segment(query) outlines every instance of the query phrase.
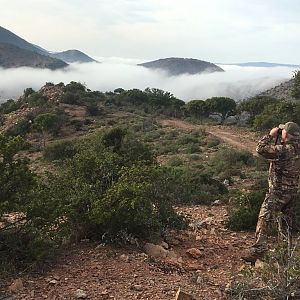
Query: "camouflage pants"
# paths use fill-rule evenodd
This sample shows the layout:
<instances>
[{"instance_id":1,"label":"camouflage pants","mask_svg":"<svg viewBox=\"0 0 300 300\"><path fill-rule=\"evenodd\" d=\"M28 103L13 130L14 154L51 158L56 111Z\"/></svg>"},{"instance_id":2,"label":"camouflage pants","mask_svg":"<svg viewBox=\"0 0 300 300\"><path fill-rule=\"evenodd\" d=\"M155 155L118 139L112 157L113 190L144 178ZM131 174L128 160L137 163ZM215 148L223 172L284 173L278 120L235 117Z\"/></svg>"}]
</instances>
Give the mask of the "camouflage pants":
<instances>
[{"instance_id":1,"label":"camouflage pants","mask_svg":"<svg viewBox=\"0 0 300 300\"><path fill-rule=\"evenodd\" d=\"M259 246L266 247L268 234L272 226L274 226L277 222L278 229L278 233L280 238L287 238L287 233L285 229L291 226L291 214L290 207L295 194L289 194L279 195L272 193L267 193L265 197L264 201L261 207L256 228L256 239L255 246Z\"/></svg>"}]
</instances>

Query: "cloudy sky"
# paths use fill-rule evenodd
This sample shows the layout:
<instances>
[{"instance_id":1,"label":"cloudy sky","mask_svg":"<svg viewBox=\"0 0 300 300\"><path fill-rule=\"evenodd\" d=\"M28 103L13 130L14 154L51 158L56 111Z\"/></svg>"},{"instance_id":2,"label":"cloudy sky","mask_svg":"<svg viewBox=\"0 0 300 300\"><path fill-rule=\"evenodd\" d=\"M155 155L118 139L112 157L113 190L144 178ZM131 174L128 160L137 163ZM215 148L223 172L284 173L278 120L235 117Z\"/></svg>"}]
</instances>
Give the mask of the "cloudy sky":
<instances>
[{"instance_id":1,"label":"cloudy sky","mask_svg":"<svg viewBox=\"0 0 300 300\"><path fill-rule=\"evenodd\" d=\"M174 56L179 57L191 57L209 61L226 63L252 61L264 61L299 64L300 60L300 4L299 0L195 0L73 0L0 0L1 7L0 14L0 25L10 30L31 42L53 51L57 51L76 48L96 57L118 57L135 58L144 60Z\"/></svg>"}]
</instances>

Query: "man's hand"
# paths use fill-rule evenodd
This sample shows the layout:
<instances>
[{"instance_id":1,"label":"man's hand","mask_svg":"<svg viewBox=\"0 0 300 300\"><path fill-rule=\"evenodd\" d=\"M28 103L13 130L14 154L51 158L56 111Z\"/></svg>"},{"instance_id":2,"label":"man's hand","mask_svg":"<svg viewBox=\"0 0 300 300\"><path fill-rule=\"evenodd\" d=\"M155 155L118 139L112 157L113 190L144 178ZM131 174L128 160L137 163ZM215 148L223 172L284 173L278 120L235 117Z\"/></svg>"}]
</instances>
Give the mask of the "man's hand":
<instances>
[{"instance_id":1,"label":"man's hand","mask_svg":"<svg viewBox=\"0 0 300 300\"><path fill-rule=\"evenodd\" d=\"M274 127L276 128L271 129L270 133L269 133L272 137L276 137L278 133L279 128L278 127Z\"/></svg>"}]
</instances>

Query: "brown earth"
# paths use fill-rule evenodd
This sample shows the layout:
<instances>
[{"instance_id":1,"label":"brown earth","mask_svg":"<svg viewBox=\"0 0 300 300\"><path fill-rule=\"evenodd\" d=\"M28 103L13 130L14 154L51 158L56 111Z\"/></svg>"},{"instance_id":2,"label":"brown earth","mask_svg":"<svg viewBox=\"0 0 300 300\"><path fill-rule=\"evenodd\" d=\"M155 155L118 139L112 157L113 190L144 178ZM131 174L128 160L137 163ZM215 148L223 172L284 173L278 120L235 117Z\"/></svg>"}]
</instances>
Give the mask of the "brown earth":
<instances>
[{"instance_id":1,"label":"brown earth","mask_svg":"<svg viewBox=\"0 0 300 300\"><path fill-rule=\"evenodd\" d=\"M118 248L90 243L84 243L68 251L68 255L63 258L46 273L33 275L19 276L23 283L24 289L12 298L1 298L0 292L0 299L49 299L53 300L64 299L75 299L76 290L81 288L86 294L88 299L109 299L128 300L133 299L170 300L175 298L176 291L179 287L191 293L199 299L213 300L218 299L228 299L225 289L237 274L243 265L240 257L245 248L251 244L253 233L228 231L224 226L227 215L225 206L196 206L189 208L178 209L192 219L194 224L201 224L200 221L209 220L197 228L188 231L172 232L173 239L178 242L173 245L169 242L172 248L182 259L179 263L169 263L152 259L142 252L142 247L126 247ZM198 248L202 254L197 260L189 256L186 252L190 248ZM4 292L8 290L9 282L0 286Z\"/></svg>"}]
</instances>

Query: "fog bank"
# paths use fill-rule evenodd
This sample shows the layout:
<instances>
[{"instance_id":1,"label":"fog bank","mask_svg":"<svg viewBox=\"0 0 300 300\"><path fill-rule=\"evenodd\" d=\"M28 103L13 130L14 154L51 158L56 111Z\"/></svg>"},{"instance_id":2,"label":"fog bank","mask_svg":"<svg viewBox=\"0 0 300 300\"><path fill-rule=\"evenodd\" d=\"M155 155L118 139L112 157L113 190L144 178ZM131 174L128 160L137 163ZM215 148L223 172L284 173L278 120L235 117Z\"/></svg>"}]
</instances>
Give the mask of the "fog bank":
<instances>
[{"instance_id":1,"label":"fog bank","mask_svg":"<svg viewBox=\"0 0 300 300\"><path fill-rule=\"evenodd\" d=\"M294 69L285 67L264 68L254 67L243 67L228 65L220 66L226 71L217 73L194 75L183 75L174 77L168 77L166 73L156 70L150 70L140 66L136 66L137 60L131 59L113 58L101 59L102 63L73 64L64 70L58 70L54 71L29 68L0 69L0 102L10 98L16 98L20 96L25 88L30 87L37 90L47 82L59 83L60 82L68 83L71 81L79 81L86 84L87 87L93 90L106 91L112 91L117 88L121 87L125 89L137 88L142 90L148 87L158 88L172 93L178 98L187 101L194 99L206 99L213 96L225 96L233 98L237 100L243 99L275 86L283 81L291 78Z\"/></svg>"}]
</instances>

